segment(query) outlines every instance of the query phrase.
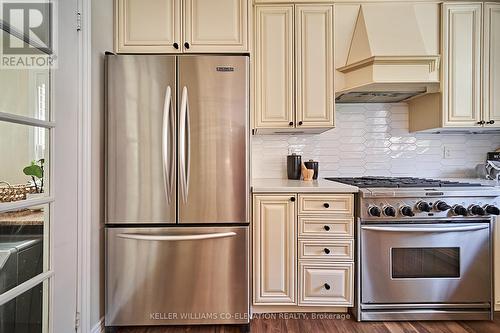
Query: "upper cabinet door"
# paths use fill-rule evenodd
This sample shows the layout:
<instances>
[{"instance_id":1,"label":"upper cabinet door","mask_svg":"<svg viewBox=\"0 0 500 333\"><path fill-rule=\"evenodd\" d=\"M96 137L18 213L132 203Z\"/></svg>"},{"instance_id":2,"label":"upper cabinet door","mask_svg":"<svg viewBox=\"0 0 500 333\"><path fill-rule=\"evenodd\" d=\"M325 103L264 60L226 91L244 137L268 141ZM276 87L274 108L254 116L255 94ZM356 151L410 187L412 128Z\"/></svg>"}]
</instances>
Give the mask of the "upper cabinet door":
<instances>
[{"instance_id":1,"label":"upper cabinet door","mask_svg":"<svg viewBox=\"0 0 500 333\"><path fill-rule=\"evenodd\" d=\"M334 83L333 29L333 5L297 5L295 14L296 18L296 104L297 127L332 127L334 123Z\"/></svg>"},{"instance_id":2,"label":"upper cabinet door","mask_svg":"<svg viewBox=\"0 0 500 333\"><path fill-rule=\"evenodd\" d=\"M181 0L116 0L115 5L115 51L118 53L178 53L181 49Z\"/></svg>"},{"instance_id":3,"label":"upper cabinet door","mask_svg":"<svg viewBox=\"0 0 500 333\"><path fill-rule=\"evenodd\" d=\"M486 122L486 127L500 127L500 3L487 3L485 6L485 13L484 18L485 24L484 32L485 36L484 41L484 86L483 90L484 94L484 119Z\"/></svg>"},{"instance_id":4,"label":"upper cabinet door","mask_svg":"<svg viewBox=\"0 0 500 333\"><path fill-rule=\"evenodd\" d=\"M184 4L184 38L183 42L184 52L243 52L248 51L248 2L244 0L185 0Z\"/></svg>"},{"instance_id":5,"label":"upper cabinet door","mask_svg":"<svg viewBox=\"0 0 500 333\"><path fill-rule=\"evenodd\" d=\"M285 5L279 6L271 5L269 6L257 6L255 10L255 98L254 111L256 128L293 128L294 124L294 64L293 59L294 55L293 44L293 5Z\"/></svg>"},{"instance_id":6,"label":"upper cabinet door","mask_svg":"<svg viewBox=\"0 0 500 333\"><path fill-rule=\"evenodd\" d=\"M443 7L442 34L443 41L442 45L443 75L442 80L443 90L444 126L453 127L466 127L481 126L477 124L481 119L481 59L482 17L482 5L478 3L462 3L448 4L444 3Z\"/></svg>"}]
</instances>

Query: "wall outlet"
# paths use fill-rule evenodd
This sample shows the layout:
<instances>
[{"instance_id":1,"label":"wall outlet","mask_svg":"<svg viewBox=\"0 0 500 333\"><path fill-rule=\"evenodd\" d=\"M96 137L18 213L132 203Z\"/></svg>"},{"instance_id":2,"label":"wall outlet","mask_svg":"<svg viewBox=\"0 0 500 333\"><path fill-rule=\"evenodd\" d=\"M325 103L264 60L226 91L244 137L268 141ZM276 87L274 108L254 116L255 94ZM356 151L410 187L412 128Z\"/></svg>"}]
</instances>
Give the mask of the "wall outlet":
<instances>
[{"instance_id":1,"label":"wall outlet","mask_svg":"<svg viewBox=\"0 0 500 333\"><path fill-rule=\"evenodd\" d=\"M444 146L443 154L443 158L446 159L450 159L454 158L454 153L450 147Z\"/></svg>"}]
</instances>

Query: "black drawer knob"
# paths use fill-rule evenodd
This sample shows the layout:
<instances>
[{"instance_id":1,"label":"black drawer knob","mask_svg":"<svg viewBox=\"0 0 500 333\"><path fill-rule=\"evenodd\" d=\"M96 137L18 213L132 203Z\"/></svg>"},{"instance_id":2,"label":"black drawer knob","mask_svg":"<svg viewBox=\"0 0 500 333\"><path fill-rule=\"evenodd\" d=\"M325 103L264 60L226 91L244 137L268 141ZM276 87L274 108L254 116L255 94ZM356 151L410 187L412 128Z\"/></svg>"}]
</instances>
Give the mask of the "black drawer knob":
<instances>
[{"instance_id":1,"label":"black drawer knob","mask_svg":"<svg viewBox=\"0 0 500 333\"><path fill-rule=\"evenodd\" d=\"M484 125L486 122L483 120L479 121L476 123L479 125Z\"/></svg>"},{"instance_id":2,"label":"black drawer knob","mask_svg":"<svg viewBox=\"0 0 500 333\"><path fill-rule=\"evenodd\" d=\"M326 290L330 290L331 288L331 286L327 283L325 283L324 286Z\"/></svg>"},{"instance_id":3,"label":"black drawer knob","mask_svg":"<svg viewBox=\"0 0 500 333\"><path fill-rule=\"evenodd\" d=\"M489 120L491 121L486 122L486 124L493 124L496 122L493 120Z\"/></svg>"},{"instance_id":4,"label":"black drawer knob","mask_svg":"<svg viewBox=\"0 0 500 333\"><path fill-rule=\"evenodd\" d=\"M173 46L175 49L179 49L179 44L175 42L174 44L173 42Z\"/></svg>"},{"instance_id":5,"label":"black drawer knob","mask_svg":"<svg viewBox=\"0 0 500 333\"><path fill-rule=\"evenodd\" d=\"M325 203L322 205L326 208L329 208L330 207L329 203Z\"/></svg>"},{"instance_id":6,"label":"black drawer knob","mask_svg":"<svg viewBox=\"0 0 500 333\"><path fill-rule=\"evenodd\" d=\"M185 48L188 49L190 48L190 44L187 42L185 42L184 45Z\"/></svg>"},{"instance_id":7,"label":"black drawer knob","mask_svg":"<svg viewBox=\"0 0 500 333\"><path fill-rule=\"evenodd\" d=\"M289 122L289 126L293 126L294 123L293 122Z\"/></svg>"},{"instance_id":8,"label":"black drawer knob","mask_svg":"<svg viewBox=\"0 0 500 333\"><path fill-rule=\"evenodd\" d=\"M324 253L326 254L330 254L330 249L326 248L324 248Z\"/></svg>"},{"instance_id":9,"label":"black drawer knob","mask_svg":"<svg viewBox=\"0 0 500 333\"><path fill-rule=\"evenodd\" d=\"M330 226L326 225L324 226L324 230L329 231L330 231Z\"/></svg>"},{"instance_id":10,"label":"black drawer knob","mask_svg":"<svg viewBox=\"0 0 500 333\"><path fill-rule=\"evenodd\" d=\"M300 126L304 123L301 121L299 121L298 124Z\"/></svg>"},{"instance_id":11,"label":"black drawer knob","mask_svg":"<svg viewBox=\"0 0 500 333\"><path fill-rule=\"evenodd\" d=\"M295 202L295 197L291 197L290 200L291 202Z\"/></svg>"}]
</instances>

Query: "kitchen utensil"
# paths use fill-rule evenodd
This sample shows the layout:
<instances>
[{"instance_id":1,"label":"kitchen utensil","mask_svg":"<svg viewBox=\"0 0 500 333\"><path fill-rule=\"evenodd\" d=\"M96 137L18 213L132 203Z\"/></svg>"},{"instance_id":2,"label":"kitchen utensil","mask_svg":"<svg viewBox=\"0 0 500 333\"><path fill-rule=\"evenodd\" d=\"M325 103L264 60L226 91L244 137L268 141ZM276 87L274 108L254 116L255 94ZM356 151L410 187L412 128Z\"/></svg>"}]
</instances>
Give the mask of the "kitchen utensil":
<instances>
[{"instance_id":1,"label":"kitchen utensil","mask_svg":"<svg viewBox=\"0 0 500 333\"><path fill-rule=\"evenodd\" d=\"M313 179L317 179L318 178L319 166L319 162L312 160L308 160L310 161L304 162L304 163L307 169L311 169L315 171L314 172Z\"/></svg>"}]
</instances>

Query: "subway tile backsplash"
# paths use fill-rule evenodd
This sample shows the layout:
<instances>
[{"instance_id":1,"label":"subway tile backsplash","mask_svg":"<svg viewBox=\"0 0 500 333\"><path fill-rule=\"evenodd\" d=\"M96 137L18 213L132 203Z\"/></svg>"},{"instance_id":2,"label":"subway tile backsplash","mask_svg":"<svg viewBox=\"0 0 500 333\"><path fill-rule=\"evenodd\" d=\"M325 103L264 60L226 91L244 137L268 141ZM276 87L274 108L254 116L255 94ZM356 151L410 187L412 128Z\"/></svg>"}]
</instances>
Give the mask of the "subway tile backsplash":
<instances>
[{"instance_id":1,"label":"subway tile backsplash","mask_svg":"<svg viewBox=\"0 0 500 333\"><path fill-rule=\"evenodd\" d=\"M335 176L363 176L367 175L382 176L452 177L471 177L475 175L474 169L477 164L484 163L486 152L500 148L500 134L424 134L408 132L408 108L406 104L345 104L336 106L336 128L318 135L260 135L252 136L252 178L286 178L286 156L290 150L301 155L304 161L311 159L319 161L320 177Z\"/></svg>"}]
</instances>

